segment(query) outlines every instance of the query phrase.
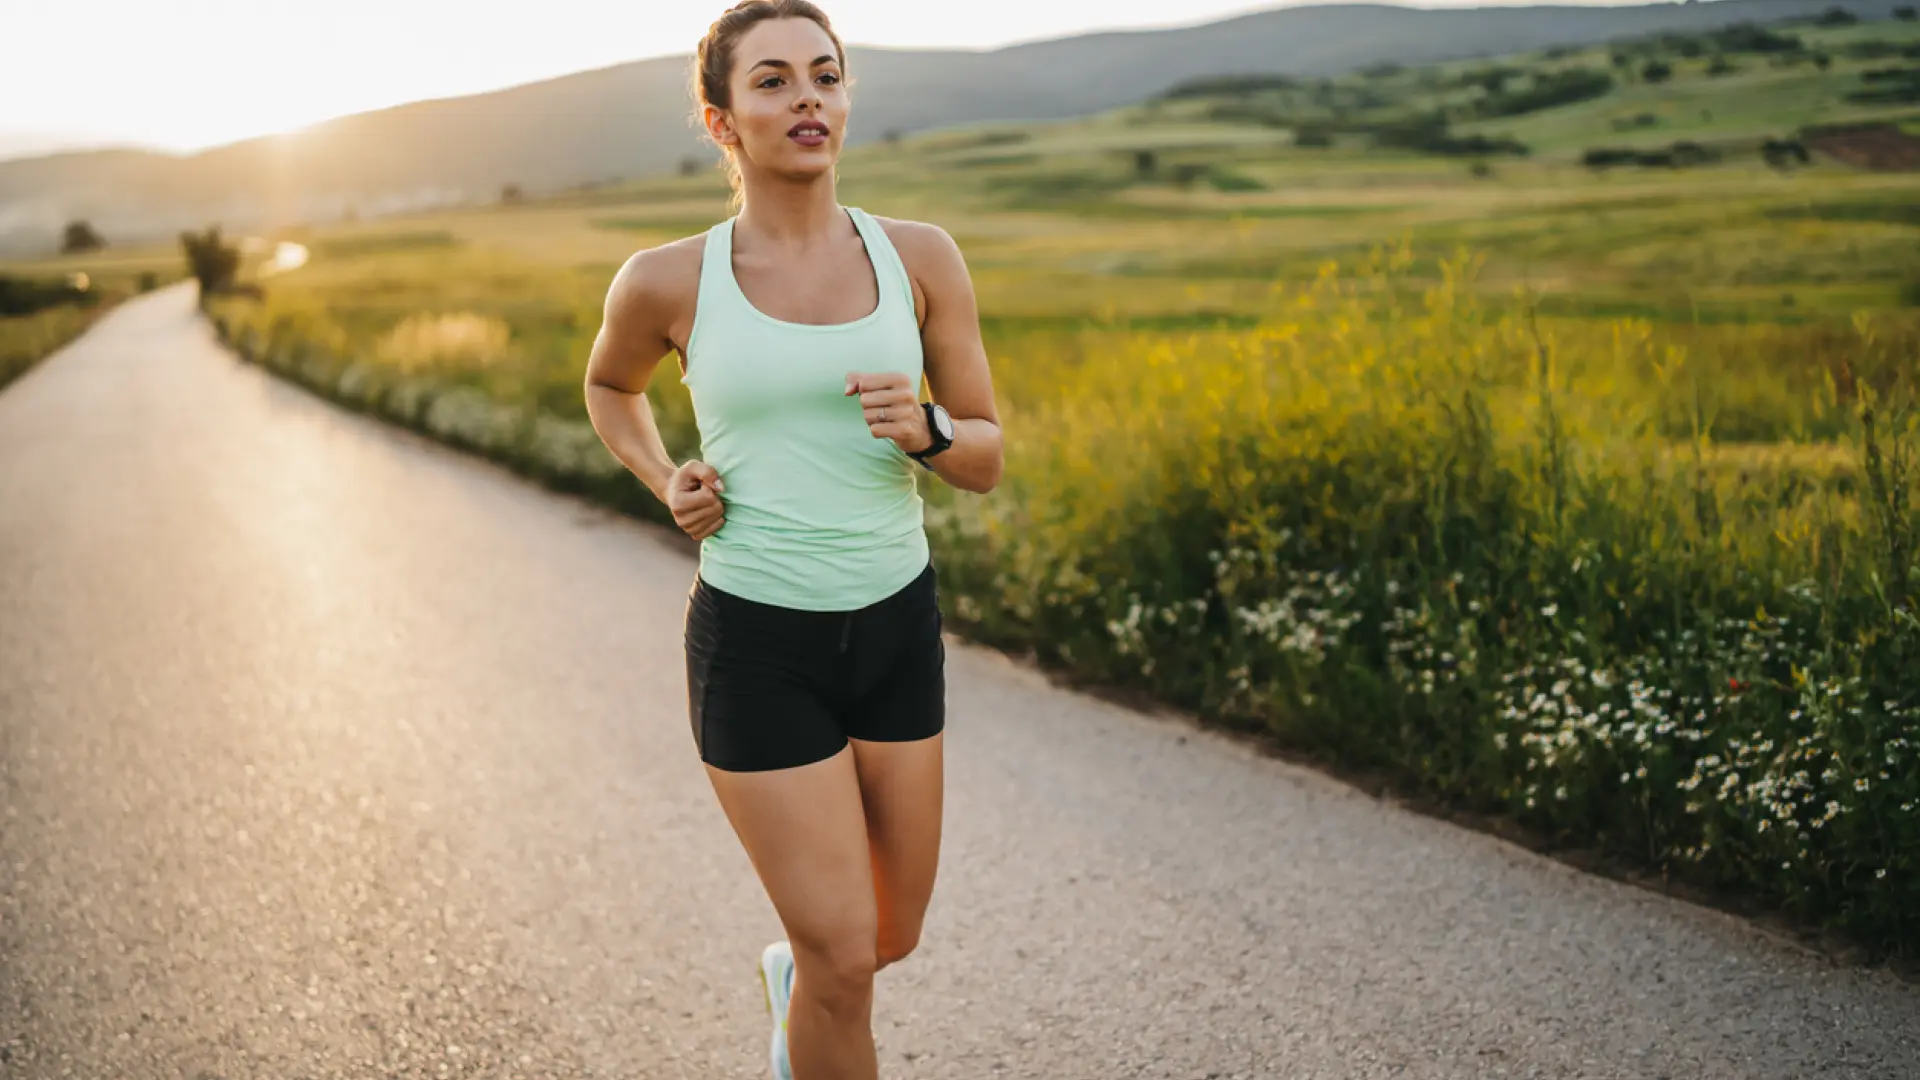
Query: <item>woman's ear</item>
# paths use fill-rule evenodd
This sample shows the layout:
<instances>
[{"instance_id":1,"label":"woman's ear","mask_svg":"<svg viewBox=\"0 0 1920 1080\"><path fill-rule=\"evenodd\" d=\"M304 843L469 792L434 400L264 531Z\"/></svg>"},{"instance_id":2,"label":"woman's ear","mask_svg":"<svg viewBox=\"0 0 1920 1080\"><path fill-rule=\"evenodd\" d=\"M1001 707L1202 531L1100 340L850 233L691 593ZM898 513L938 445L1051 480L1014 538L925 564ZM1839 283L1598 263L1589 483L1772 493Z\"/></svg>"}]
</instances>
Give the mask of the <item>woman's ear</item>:
<instances>
[{"instance_id":1,"label":"woman's ear","mask_svg":"<svg viewBox=\"0 0 1920 1080\"><path fill-rule=\"evenodd\" d=\"M739 138L725 110L712 105L705 105L703 109L703 123L710 138L717 145L723 147L738 146Z\"/></svg>"}]
</instances>

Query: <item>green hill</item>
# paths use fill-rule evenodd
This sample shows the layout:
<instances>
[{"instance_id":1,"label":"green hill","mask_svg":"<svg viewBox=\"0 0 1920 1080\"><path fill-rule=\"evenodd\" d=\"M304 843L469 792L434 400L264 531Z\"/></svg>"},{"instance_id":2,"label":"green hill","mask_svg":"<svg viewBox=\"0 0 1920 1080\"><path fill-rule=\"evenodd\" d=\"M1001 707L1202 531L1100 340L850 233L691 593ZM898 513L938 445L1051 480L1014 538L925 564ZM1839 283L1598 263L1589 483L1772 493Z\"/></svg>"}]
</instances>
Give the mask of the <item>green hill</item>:
<instances>
[{"instance_id":1,"label":"green hill","mask_svg":"<svg viewBox=\"0 0 1920 1080\"><path fill-rule=\"evenodd\" d=\"M671 171L684 159L709 160L688 123L687 58L667 56L485 94L416 103L335 120L286 136L250 140L185 157L130 151L79 153L0 163L0 251L45 252L68 218L88 217L112 240L162 237L218 219L234 229L492 201L508 183L536 195ZM1059 120L1112 110L1197 78L1250 72L1318 79L1384 63L1415 65L1606 41L1633 34L1699 32L1742 21L1767 22L1820 13L1834 0L1720 0L1702 3L1425 10L1370 4L1294 6L1181 29L1088 35L983 52L852 49L859 98L855 143L987 121ZM1864 18L1885 19L1903 0L1848 0L1846 7Z\"/></svg>"}]
</instances>

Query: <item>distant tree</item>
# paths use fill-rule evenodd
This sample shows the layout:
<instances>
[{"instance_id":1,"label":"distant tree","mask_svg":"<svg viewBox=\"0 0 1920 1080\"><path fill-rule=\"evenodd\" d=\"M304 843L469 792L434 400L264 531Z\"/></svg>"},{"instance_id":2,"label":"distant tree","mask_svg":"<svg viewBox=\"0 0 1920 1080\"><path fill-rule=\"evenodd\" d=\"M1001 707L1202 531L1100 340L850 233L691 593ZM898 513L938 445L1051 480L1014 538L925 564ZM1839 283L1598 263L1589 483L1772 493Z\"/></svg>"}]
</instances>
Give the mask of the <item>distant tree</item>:
<instances>
[{"instance_id":1,"label":"distant tree","mask_svg":"<svg viewBox=\"0 0 1920 1080\"><path fill-rule=\"evenodd\" d=\"M1832 60L1831 56L1824 52L1820 52L1813 55L1813 62L1817 69L1824 71L1828 70L1831 66Z\"/></svg>"},{"instance_id":2,"label":"distant tree","mask_svg":"<svg viewBox=\"0 0 1920 1080\"><path fill-rule=\"evenodd\" d=\"M1663 61L1653 60L1646 63L1641 70L1641 76L1647 83L1660 83L1670 79L1673 73L1671 65Z\"/></svg>"},{"instance_id":3,"label":"distant tree","mask_svg":"<svg viewBox=\"0 0 1920 1080\"><path fill-rule=\"evenodd\" d=\"M1902 46L1890 41L1878 40L1848 42L1842 49L1843 54L1851 58L1869 60L1888 59L1901 56L1904 51ZM1906 53L1909 57L1914 54Z\"/></svg>"},{"instance_id":4,"label":"distant tree","mask_svg":"<svg viewBox=\"0 0 1920 1080\"><path fill-rule=\"evenodd\" d=\"M1894 18L1901 21L1915 21L1920 18L1920 12L1911 4L1894 8L1892 13Z\"/></svg>"},{"instance_id":5,"label":"distant tree","mask_svg":"<svg viewBox=\"0 0 1920 1080\"><path fill-rule=\"evenodd\" d=\"M1476 115L1486 117L1513 116L1574 103L1602 96L1612 89L1615 80L1608 72L1579 67L1570 68L1535 75L1527 89L1509 92L1495 85L1488 85L1489 94L1475 104Z\"/></svg>"},{"instance_id":6,"label":"distant tree","mask_svg":"<svg viewBox=\"0 0 1920 1080\"><path fill-rule=\"evenodd\" d=\"M67 224L63 232L61 251L66 254L76 254L97 250L105 246L105 241L89 222L82 220L75 220Z\"/></svg>"},{"instance_id":7,"label":"distant tree","mask_svg":"<svg viewBox=\"0 0 1920 1080\"><path fill-rule=\"evenodd\" d=\"M1210 166L1202 163L1183 163L1176 166L1173 171L1173 182L1183 190L1191 187L1210 172Z\"/></svg>"},{"instance_id":8,"label":"distant tree","mask_svg":"<svg viewBox=\"0 0 1920 1080\"><path fill-rule=\"evenodd\" d=\"M232 286L239 264L238 246L222 242L219 226L213 225L200 235L190 231L181 232L181 240L190 273L198 282L202 298L228 290Z\"/></svg>"},{"instance_id":9,"label":"distant tree","mask_svg":"<svg viewBox=\"0 0 1920 1080\"><path fill-rule=\"evenodd\" d=\"M1692 141L1680 141L1672 144L1669 150L1673 166L1682 167L1703 165L1719 160L1719 154L1711 148Z\"/></svg>"},{"instance_id":10,"label":"distant tree","mask_svg":"<svg viewBox=\"0 0 1920 1080\"><path fill-rule=\"evenodd\" d=\"M1836 6L1829 8L1816 19L1816 25L1826 27L1848 26L1860 22L1859 18L1850 11L1840 7Z\"/></svg>"},{"instance_id":11,"label":"distant tree","mask_svg":"<svg viewBox=\"0 0 1920 1080\"><path fill-rule=\"evenodd\" d=\"M1136 174L1141 177L1151 177L1157 169L1158 161L1156 152L1152 150L1138 150L1134 152L1134 157Z\"/></svg>"},{"instance_id":12,"label":"distant tree","mask_svg":"<svg viewBox=\"0 0 1920 1080\"><path fill-rule=\"evenodd\" d=\"M1268 74L1230 74L1196 78L1177 84L1160 95L1156 100L1175 100L1193 98L1232 96L1243 96L1270 91L1281 91L1301 88L1302 84L1291 76ZM1317 93L1332 90L1331 80L1323 80L1314 87Z\"/></svg>"},{"instance_id":13,"label":"distant tree","mask_svg":"<svg viewBox=\"0 0 1920 1080\"><path fill-rule=\"evenodd\" d=\"M1731 53L1796 53L1804 50L1804 45L1797 36L1777 33L1751 23L1734 24L1714 33L1712 37L1718 44L1721 51Z\"/></svg>"},{"instance_id":14,"label":"distant tree","mask_svg":"<svg viewBox=\"0 0 1920 1080\"><path fill-rule=\"evenodd\" d=\"M698 172L700 165L698 158L687 156L680 160L678 172L682 176L693 176Z\"/></svg>"},{"instance_id":15,"label":"distant tree","mask_svg":"<svg viewBox=\"0 0 1920 1080\"><path fill-rule=\"evenodd\" d=\"M1734 73L1740 70L1723 54L1716 54L1705 71L1710 76L1718 77Z\"/></svg>"},{"instance_id":16,"label":"distant tree","mask_svg":"<svg viewBox=\"0 0 1920 1080\"><path fill-rule=\"evenodd\" d=\"M902 131L897 128L892 128L885 131L883 138L886 144L890 146L897 146L902 141L903 135Z\"/></svg>"},{"instance_id":17,"label":"distant tree","mask_svg":"<svg viewBox=\"0 0 1920 1080\"><path fill-rule=\"evenodd\" d=\"M524 193L522 187L517 183L507 183L501 188L500 203L508 205L518 204L524 201Z\"/></svg>"},{"instance_id":18,"label":"distant tree","mask_svg":"<svg viewBox=\"0 0 1920 1080\"><path fill-rule=\"evenodd\" d=\"M1479 179L1486 179L1492 177L1494 173L1493 165L1482 160L1473 162L1469 170L1471 175Z\"/></svg>"},{"instance_id":19,"label":"distant tree","mask_svg":"<svg viewBox=\"0 0 1920 1080\"><path fill-rule=\"evenodd\" d=\"M1811 160L1809 152L1804 143L1797 139L1777 139L1769 138L1763 144L1761 150L1762 155L1767 164L1777 169L1787 169L1797 164L1804 165L1809 164Z\"/></svg>"}]
</instances>

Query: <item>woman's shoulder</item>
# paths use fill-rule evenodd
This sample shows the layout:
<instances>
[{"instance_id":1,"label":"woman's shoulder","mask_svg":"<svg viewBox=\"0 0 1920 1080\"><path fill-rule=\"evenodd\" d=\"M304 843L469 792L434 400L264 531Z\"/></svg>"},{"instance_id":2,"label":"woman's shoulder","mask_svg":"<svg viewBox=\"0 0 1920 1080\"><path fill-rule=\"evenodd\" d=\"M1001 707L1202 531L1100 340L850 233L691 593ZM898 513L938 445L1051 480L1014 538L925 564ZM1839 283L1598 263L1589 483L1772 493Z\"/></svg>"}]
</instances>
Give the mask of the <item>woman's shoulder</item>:
<instances>
[{"instance_id":1,"label":"woman's shoulder","mask_svg":"<svg viewBox=\"0 0 1920 1080\"><path fill-rule=\"evenodd\" d=\"M964 260L957 243L945 229L936 224L913 220L870 215L881 227L913 277L922 281L938 281L957 271L965 274Z\"/></svg>"},{"instance_id":2,"label":"woman's shoulder","mask_svg":"<svg viewBox=\"0 0 1920 1080\"><path fill-rule=\"evenodd\" d=\"M706 234L697 234L633 252L618 272L619 278L656 288L689 278L697 281L707 240Z\"/></svg>"},{"instance_id":3,"label":"woman's shoulder","mask_svg":"<svg viewBox=\"0 0 1920 1080\"><path fill-rule=\"evenodd\" d=\"M938 256L949 249L957 251L957 244L942 226L927 222L869 214L873 221L880 225L885 232L889 241L905 255L907 248L912 248L918 254Z\"/></svg>"},{"instance_id":4,"label":"woman's shoulder","mask_svg":"<svg viewBox=\"0 0 1920 1080\"><path fill-rule=\"evenodd\" d=\"M705 235L694 235L631 253L616 273L612 287L616 295L631 302L660 302L692 297L697 292L705 245Z\"/></svg>"}]
</instances>

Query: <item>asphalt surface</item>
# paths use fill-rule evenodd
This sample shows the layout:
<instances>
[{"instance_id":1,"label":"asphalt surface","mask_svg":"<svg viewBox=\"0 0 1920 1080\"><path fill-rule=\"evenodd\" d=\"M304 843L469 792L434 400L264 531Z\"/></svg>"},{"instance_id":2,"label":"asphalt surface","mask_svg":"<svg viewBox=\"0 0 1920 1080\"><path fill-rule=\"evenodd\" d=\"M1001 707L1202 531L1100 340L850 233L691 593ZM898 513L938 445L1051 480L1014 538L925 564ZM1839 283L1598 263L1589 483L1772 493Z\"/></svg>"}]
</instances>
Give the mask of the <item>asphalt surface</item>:
<instances>
[{"instance_id":1,"label":"asphalt surface","mask_svg":"<svg viewBox=\"0 0 1920 1080\"><path fill-rule=\"evenodd\" d=\"M778 925L709 791L686 726L679 627L694 564L656 530L543 491L486 464L332 407L223 353L178 288L133 303L0 394L0 1076L27 1078L597 1077L602 1079L761 1077L766 1025L753 962ZM1221 739L1064 691L990 652L952 647L948 831L939 886L921 951L880 976L876 1020L884 1077L1054 1080L1431 1077L1920 1077L1920 992L1882 973L1842 969L1724 916L1578 872L1483 836L1399 810Z\"/></svg>"}]
</instances>

